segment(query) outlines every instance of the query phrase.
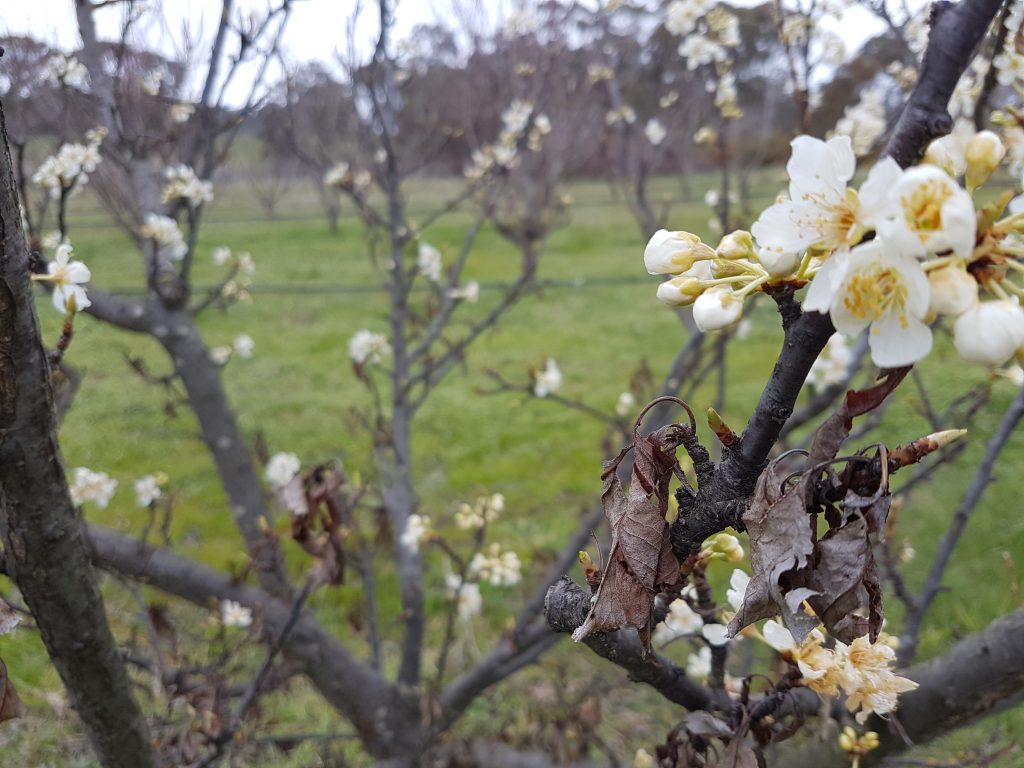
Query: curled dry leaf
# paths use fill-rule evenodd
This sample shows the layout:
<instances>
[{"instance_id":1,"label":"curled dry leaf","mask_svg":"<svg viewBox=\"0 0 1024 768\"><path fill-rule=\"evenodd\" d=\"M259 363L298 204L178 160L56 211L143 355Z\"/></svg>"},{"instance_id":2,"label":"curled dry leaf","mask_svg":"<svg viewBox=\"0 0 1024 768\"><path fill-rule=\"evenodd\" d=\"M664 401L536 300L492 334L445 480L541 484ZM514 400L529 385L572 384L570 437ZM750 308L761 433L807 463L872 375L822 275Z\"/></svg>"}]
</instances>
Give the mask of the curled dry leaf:
<instances>
[{"instance_id":1,"label":"curled dry leaf","mask_svg":"<svg viewBox=\"0 0 1024 768\"><path fill-rule=\"evenodd\" d=\"M798 644L821 622L835 638L847 643L867 633L874 642L883 620L881 590L869 536L882 532L889 502L887 472L874 495L866 498L842 487L843 482L827 469L851 431L853 419L879 406L904 377L909 369L889 370L877 384L865 390L848 392L836 412L816 431L801 478L786 489L782 487L787 474L780 466L786 457L773 461L761 475L751 504L743 519L748 531L753 573L740 610L729 625L730 635L759 619L780 615ZM816 512L826 511L828 531L818 540ZM841 513L825 498L838 492L846 493ZM865 618L857 613L865 605L869 616ZM815 612L813 617L804 610L805 602Z\"/></svg>"},{"instance_id":2,"label":"curled dry leaf","mask_svg":"<svg viewBox=\"0 0 1024 768\"><path fill-rule=\"evenodd\" d=\"M7 669L2 660L0 660L0 722L21 717L25 714L26 710L15 689L8 676Z\"/></svg>"},{"instance_id":3,"label":"curled dry leaf","mask_svg":"<svg viewBox=\"0 0 1024 768\"><path fill-rule=\"evenodd\" d=\"M690 427L674 423L642 437L638 433L642 415L663 397L648 404L634 426L634 465L628 494L622 490L616 471L630 446L604 465L602 503L612 531L612 544L602 578L585 621L572 635L577 643L593 632L616 630L625 626L635 626L645 650L650 650L654 597L662 589L676 585L679 579L679 563L672 552L666 518L670 482L674 473L682 474L675 453L685 431L694 429L692 418Z\"/></svg>"}]
</instances>

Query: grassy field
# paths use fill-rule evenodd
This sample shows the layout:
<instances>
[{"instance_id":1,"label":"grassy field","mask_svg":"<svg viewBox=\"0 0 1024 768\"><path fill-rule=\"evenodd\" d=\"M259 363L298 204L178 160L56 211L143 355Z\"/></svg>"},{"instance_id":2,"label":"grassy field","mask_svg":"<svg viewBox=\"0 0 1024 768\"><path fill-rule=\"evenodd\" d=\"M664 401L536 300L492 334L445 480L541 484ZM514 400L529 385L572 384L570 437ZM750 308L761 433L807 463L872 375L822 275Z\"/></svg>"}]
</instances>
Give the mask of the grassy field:
<instances>
[{"instance_id":1,"label":"grassy field","mask_svg":"<svg viewBox=\"0 0 1024 768\"><path fill-rule=\"evenodd\" d=\"M540 277L561 282L526 298L506 320L473 347L467 362L439 387L416 421L415 451L417 486L425 513L440 522L479 494L502 492L508 505L491 538L517 550L524 563L524 584L515 590L484 588L484 614L458 642L454 668L467 667L499 632L576 524L577 511L598 498L602 424L549 402L509 395L485 396L487 367L524 381L528 367L555 357L565 374L562 393L610 411L636 365L646 360L658 379L684 339L677 318L654 300L655 281L642 268L643 239L624 205L601 183L574 183L572 222L549 238ZM226 385L246 434L264 433L271 451L293 451L307 463L332 458L372 479L368 436L351 416L370 401L349 367L346 341L359 327L386 330L386 301L369 266L358 224L347 214L338 237L330 236L309 192L297 185L273 220L262 214L242 185L221 188L200 240L196 281L211 284L218 275L208 256L219 245L252 252L257 268L253 302L203 316L200 323L209 345L228 344L240 332L254 337L254 358L233 360L224 371ZM172 535L181 553L224 567L244 558L231 516L192 418L183 408L172 418L165 410L165 393L129 372L124 355L140 356L159 375L168 364L154 343L81 317L68 358L86 377L60 433L67 466L106 471L121 483L108 509L85 508L88 518L136 534L147 524L130 488L134 478L159 470L167 473L175 502ZM557 708L558 690L578 695L606 690L598 734L622 760L662 739L680 713L585 651L564 642L539 664L476 703L455 733L531 739ZM1022 603L1015 585L1024 555L1024 520L1017 512L1024 435L1014 435L996 479L955 555L923 636L922 655L931 655ZM21 755L25 765L90 765L68 715L53 716L61 687L32 628L0 640L0 652L31 711L27 720L0 727L0 753ZM997 380L964 457L916 493L901 514L898 536L912 540L917 556L906 568L910 585L919 585L989 433L1013 394L1011 384ZM142 268L129 243L87 196L70 221L75 253L91 266L94 284L107 289L139 290ZM782 334L772 308L760 301L749 338L729 345L725 419L739 429L771 368ZM338 732L346 729L300 680L288 696L268 700L262 732ZM484 232L466 271L485 286L479 304L461 309L464 320L487 311L498 283L514 275L515 253L493 232ZM987 373L961 364L941 332L937 351L919 367L939 409ZM908 382L896 393L884 426L870 439L901 443L930 431L915 388ZM359 611L358 592L347 587L317 593L313 602L326 623L364 654L365 640L352 626ZM1023 713L1015 709L929 750L938 755L983 739L997 726L1024 739ZM700 201L709 179L694 180L670 226L705 233L709 212ZM130 593L108 578L108 600L116 630L123 638L141 631ZM456 213L441 221L425 238L448 255L459 246L469 216ZM444 599L442 559L431 553L428 592L432 613L431 638L440 637ZM381 573L383 627L393 641L398 599L386 568ZM422 215L450 184L422 182L412 193L413 216ZM266 765L315 765L316 741ZM756 186L760 202L768 202L781 184L778 172L765 173ZM47 301L39 304L49 339L57 338L58 319ZM712 403L711 385L692 400L696 411ZM342 741L341 752L359 762L357 747ZM663 179L663 193L681 194L678 184ZM200 612L182 607L180 615L200 620ZM895 602L890 602L893 626L900 625ZM390 642L384 649L389 665L396 654ZM296 291L311 284L321 292ZM684 661L687 648L672 651Z\"/></svg>"}]
</instances>

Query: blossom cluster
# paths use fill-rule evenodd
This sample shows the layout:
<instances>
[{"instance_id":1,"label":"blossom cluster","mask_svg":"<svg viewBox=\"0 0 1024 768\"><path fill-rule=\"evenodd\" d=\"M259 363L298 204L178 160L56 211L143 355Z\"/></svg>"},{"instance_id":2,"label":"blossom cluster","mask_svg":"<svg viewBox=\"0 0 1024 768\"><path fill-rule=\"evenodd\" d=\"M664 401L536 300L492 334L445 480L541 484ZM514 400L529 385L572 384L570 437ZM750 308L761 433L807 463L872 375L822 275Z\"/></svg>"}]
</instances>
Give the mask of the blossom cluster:
<instances>
[{"instance_id":1,"label":"blossom cluster","mask_svg":"<svg viewBox=\"0 0 1024 768\"><path fill-rule=\"evenodd\" d=\"M86 144L70 143L62 145L56 154L46 158L32 176L32 183L48 191L51 198L58 199L63 195L73 195L80 191L88 181L90 173L95 171L101 160L99 146L105 135L105 130L98 129L88 132Z\"/></svg>"},{"instance_id":2,"label":"blossom cluster","mask_svg":"<svg viewBox=\"0 0 1024 768\"><path fill-rule=\"evenodd\" d=\"M359 366L367 363L378 364L386 357L392 353L386 335L372 332L367 329L361 329L352 336L348 344L348 350L351 360Z\"/></svg>"},{"instance_id":3,"label":"blossom cluster","mask_svg":"<svg viewBox=\"0 0 1024 768\"><path fill-rule=\"evenodd\" d=\"M788 167L790 193L763 212L750 230L727 234L716 249L704 244L695 234L660 231L653 236L644 254L648 272L674 276L659 286L658 298L675 306L692 304L696 324L704 331L726 328L740 319L745 298L769 283L811 283L802 304L805 311L828 313L837 331L851 337L867 329L872 361L884 368L909 365L927 355L932 345L931 322L942 316L954 319L954 343L963 359L993 366L1007 361L1024 343L1024 313L1017 298L1024 292L1011 278L1024 268L1017 260L1024 255L1024 214L1012 212L1001 220L1008 197L980 211L981 228L970 191L984 183L1006 154L996 134L984 130L966 141L963 158L965 188L949 173L957 171L948 146L931 147L927 156L932 162L903 170L889 157L875 164L858 190L849 185L857 165L850 138L840 135L826 142L803 135L795 139ZM981 288L993 299L981 301Z\"/></svg>"},{"instance_id":4,"label":"blossom cluster","mask_svg":"<svg viewBox=\"0 0 1024 768\"><path fill-rule=\"evenodd\" d=\"M420 547L421 543L427 539L431 533L430 525L431 521L430 517L417 514L412 514L407 519L406 524L399 538L400 544L409 551L418 552Z\"/></svg>"},{"instance_id":5,"label":"blossom cluster","mask_svg":"<svg viewBox=\"0 0 1024 768\"><path fill-rule=\"evenodd\" d=\"M482 609L482 597L478 583L464 580L457 574L448 573L445 578L448 598L457 601L457 613L462 621L467 622L474 616L480 613Z\"/></svg>"},{"instance_id":6,"label":"blossom cluster","mask_svg":"<svg viewBox=\"0 0 1024 768\"><path fill-rule=\"evenodd\" d=\"M470 530L483 528L486 524L494 522L504 510L505 502L503 494L497 493L490 496L479 496L474 504L463 503L455 514L456 525L461 529L466 529Z\"/></svg>"},{"instance_id":7,"label":"blossom cluster","mask_svg":"<svg viewBox=\"0 0 1024 768\"><path fill-rule=\"evenodd\" d=\"M270 457L264 469L264 476L268 483L275 488L280 488L286 486L299 472L301 468L301 460L293 453L279 452Z\"/></svg>"},{"instance_id":8,"label":"blossom cluster","mask_svg":"<svg viewBox=\"0 0 1024 768\"><path fill-rule=\"evenodd\" d=\"M154 213L147 213L141 231L143 237L153 241L157 248L158 255L162 258L167 258L173 260L182 260L188 251L188 247L176 220L170 217Z\"/></svg>"},{"instance_id":9,"label":"blossom cluster","mask_svg":"<svg viewBox=\"0 0 1024 768\"><path fill-rule=\"evenodd\" d=\"M85 66L74 57L62 54L57 54L48 59L45 66L45 78L53 84L66 86L71 88L82 89L86 86L88 79L88 72Z\"/></svg>"},{"instance_id":10,"label":"blossom cluster","mask_svg":"<svg viewBox=\"0 0 1024 768\"><path fill-rule=\"evenodd\" d=\"M167 475L162 472L146 475L135 481L134 486L137 505L144 508L150 507L154 503L162 496L162 487L168 480Z\"/></svg>"},{"instance_id":11,"label":"blossom cluster","mask_svg":"<svg viewBox=\"0 0 1024 768\"><path fill-rule=\"evenodd\" d=\"M885 100L885 92L883 88L874 87L863 90L858 102L846 108L842 117L836 124L834 134L849 136L855 154L860 158L868 154L885 131L887 126Z\"/></svg>"},{"instance_id":12,"label":"blossom cluster","mask_svg":"<svg viewBox=\"0 0 1024 768\"><path fill-rule=\"evenodd\" d=\"M708 80L707 89L715 94L715 104L724 118L738 118L742 113L738 105L735 76L731 71L732 50L740 44L739 23L737 16L723 6L717 6L710 0L674 0L667 6L665 26L670 33L682 39L678 47L678 54L685 59L688 70L692 71L707 65L713 65L716 77Z\"/></svg>"},{"instance_id":13,"label":"blossom cluster","mask_svg":"<svg viewBox=\"0 0 1024 768\"><path fill-rule=\"evenodd\" d=\"M200 180L192 168L183 164L166 168L164 172L166 183L162 191L162 202L166 203L181 200L191 206L196 206L213 200L213 189L212 182Z\"/></svg>"},{"instance_id":14,"label":"blossom cluster","mask_svg":"<svg viewBox=\"0 0 1024 768\"><path fill-rule=\"evenodd\" d=\"M442 273L443 264L441 252L435 247L425 242L421 242L418 247L417 256L417 269L420 274L431 282L436 283L440 282Z\"/></svg>"},{"instance_id":15,"label":"blossom cluster","mask_svg":"<svg viewBox=\"0 0 1024 768\"><path fill-rule=\"evenodd\" d=\"M552 126L549 118L546 114L537 112L533 103L517 99L512 102L502 114L502 129L496 142L484 146L473 152L470 163L464 171L465 178L472 182L479 181L494 170L501 168L509 169L515 167L519 161L520 144L525 140L526 148L533 153L540 150L543 137L551 131Z\"/></svg>"},{"instance_id":16,"label":"blossom cluster","mask_svg":"<svg viewBox=\"0 0 1024 768\"><path fill-rule=\"evenodd\" d=\"M239 334L234 340L230 346L225 345L212 348L210 351L210 358L219 365L226 365L234 353L244 359L251 359L255 346L255 342L252 337L246 334Z\"/></svg>"},{"instance_id":17,"label":"blossom cluster","mask_svg":"<svg viewBox=\"0 0 1024 768\"><path fill-rule=\"evenodd\" d=\"M502 551L500 543L491 543L485 551L476 553L469 564L468 573L471 578L477 578L487 581L493 586L515 586L521 579L521 563L516 553L510 550Z\"/></svg>"},{"instance_id":18,"label":"blossom cluster","mask_svg":"<svg viewBox=\"0 0 1024 768\"><path fill-rule=\"evenodd\" d=\"M95 504L99 509L105 509L109 504L118 486L118 481L112 478L106 473L93 471L85 467L76 467L72 474L72 479L69 485L70 496L74 505L79 506L87 502ZM162 496L162 488L169 480L164 472L156 472L137 479L134 483L136 501L139 507L148 507Z\"/></svg>"}]
</instances>

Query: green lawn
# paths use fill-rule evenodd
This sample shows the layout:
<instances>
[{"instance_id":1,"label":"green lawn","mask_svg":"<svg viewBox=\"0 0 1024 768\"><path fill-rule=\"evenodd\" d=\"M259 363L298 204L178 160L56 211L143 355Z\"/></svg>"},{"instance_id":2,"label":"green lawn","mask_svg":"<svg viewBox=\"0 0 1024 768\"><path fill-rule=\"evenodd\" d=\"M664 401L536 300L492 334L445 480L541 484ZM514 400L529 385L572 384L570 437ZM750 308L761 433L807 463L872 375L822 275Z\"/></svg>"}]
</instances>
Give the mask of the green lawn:
<instances>
[{"instance_id":1,"label":"green lawn","mask_svg":"<svg viewBox=\"0 0 1024 768\"><path fill-rule=\"evenodd\" d=\"M600 182L572 184L572 222L549 238L540 277L568 281L530 296L472 348L467 364L444 381L418 416L415 444L417 486L425 513L438 522L449 520L459 503L485 493L503 492L507 509L490 538L518 551L524 563L524 584L515 590L484 589L485 614L457 646L454 669L470 665L514 613L575 524L577 511L598 499L602 424L549 402L509 395L485 396L487 367L524 381L528 367L555 357L566 376L561 393L610 411L636 366L645 360L659 379L684 338L677 318L654 299L655 279L646 277L642 263L644 240L624 205ZM257 268L253 303L205 315L200 323L211 347L248 332L257 344L252 360L232 360L223 376L246 434L263 433L271 451L295 451L306 463L335 458L372 480L368 437L352 416L370 402L347 362L347 339L358 328L386 329L386 297L375 291L289 293L278 289L306 285L367 287L376 283L357 224L347 210L339 237L331 237L309 191L297 184L274 220L260 213L242 185L221 187L200 240L196 281L208 285L218 276L208 257L218 244L252 252ZM130 487L136 477L161 469L175 498L172 534L180 552L223 567L243 559L242 550L215 474L186 409L168 416L164 392L130 373L124 355L141 356L158 375L168 367L157 345L81 317L67 359L86 376L61 433L66 464L109 472L121 485L108 510L85 509L89 519L138 534L147 523ZM1013 436L1003 466L958 549L925 630L921 653L927 657L1020 604L1020 595L1007 587L1024 551L1024 521L1016 510L1020 484L1013 471L1024 457L1024 435ZM540 664L476 703L456 733L539 739L538 723L553 716L553 687L578 693L626 682L623 673L566 642ZM0 727L0 751L23 756L25 764L88 765L72 723L54 720L52 704L60 685L32 628L0 640L0 652L31 711L27 719ZM940 472L901 513L898 535L912 540L918 555L906 568L910 584L919 585L986 438L1014 393L1009 383L994 383L991 404L979 418L964 458ZM92 269L95 284L109 289L139 289L142 270L132 248L88 196L83 196L70 225L75 251ZM752 313L753 332L729 347L726 420L739 430L772 365L782 334L772 308L762 300ZM648 691L628 684L605 697L599 736L623 759L660 741L679 713ZM345 728L300 680L289 695L268 701L264 731L337 732ZM495 284L514 275L516 253L492 231L482 233L467 274L485 284L479 304L460 309L459 323L485 312L497 296ZM939 408L987 374L959 362L945 336L920 369ZM908 381L896 394L884 425L870 441L904 442L929 432L916 389ZM365 640L354 626L360 609L357 592L347 587L317 593L313 602L326 622L364 654ZM672 219L672 227L704 233L710 213L700 201L710 179L699 178ZM115 630L123 637L142 632L128 591L108 578L107 589ZM997 722L1018 738L1024 737L1024 718L1017 709L933 750L937 755L985 737ZM432 639L442 634L443 562L436 550L428 557ZM449 257L458 249L469 216L454 213L425 235ZM393 642L398 600L386 567L381 572L383 630ZM449 182L420 182L410 205L417 217L453 187ZM770 202L783 177L775 170L756 179L757 202ZM308 765L319 741L266 765ZM39 303L48 338L56 339L59 320L46 300ZM691 403L699 412L715 398L710 383ZM201 619L198 610L175 607L184 621ZM665 179L658 194L680 193L678 183ZM359 752L350 741L340 748L351 757ZM387 643L386 662L394 661L395 645Z\"/></svg>"}]
</instances>

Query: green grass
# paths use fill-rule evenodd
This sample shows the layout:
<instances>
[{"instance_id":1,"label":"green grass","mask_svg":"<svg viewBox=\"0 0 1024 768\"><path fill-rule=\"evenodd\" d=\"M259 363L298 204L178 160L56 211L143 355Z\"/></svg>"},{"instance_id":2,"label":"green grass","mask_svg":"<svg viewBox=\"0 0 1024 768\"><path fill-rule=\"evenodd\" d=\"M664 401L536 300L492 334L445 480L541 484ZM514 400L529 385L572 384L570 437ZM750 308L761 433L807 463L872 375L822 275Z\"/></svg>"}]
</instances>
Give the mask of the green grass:
<instances>
[{"instance_id":1,"label":"green grass","mask_svg":"<svg viewBox=\"0 0 1024 768\"><path fill-rule=\"evenodd\" d=\"M518 551L524 563L524 586L511 590L484 588L485 614L457 644L453 672L468 665L489 646L574 528L578 510L598 499L603 425L555 404L514 395L485 396L487 367L524 382L528 367L555 357L566 376L561 393L610 410L637 365L646 360L658 379L684 338L675 315L654 300L655 278L645 279L641 258L644 241L627 211L601 183L575 183L572 222L549 239L540 270L541 278L583 281L572 287L550 287L530 296L473 347L466 364L444 380L417 418L414 447L417 487L424 513L443 525L460 503L485 493L503 492L507 507L490 538ZM209 345L229 344L238 333L249 333L257 344L252 360L232 360L223 377L246 435L264 434L271 451L295 451L306 463L335 458L372 481L369 437L354 418L371 401L347 362L346 340L359 328L386 330L386 297L371 291L293 294L260 291L260 286L336 285L369 286L376 282L358 226L347 211L338 237L330 237L309 190L297 185L274 220L259 214L242 185L224 187L209 214L198 249L197 283L210 284L218 277L208 257L217 244L252 252L257 264L254 302L203 316L201 326ZM136 534L146 525L146 513L136 507L130 483L138 476L162 469L175 499L172 533L178 551L221 567L242 561L243 553L219 484L187 408L168 415L165 393L129 372L124 355L140 356L158 374L169 370L163 354L151 340L117 331L83 316L67 359L86 376L60 434L67 465L106 471L122 483L108 510L85 509L88 518ZM455 730L457 734L537 739L537 721L552 715L541 703L557 677L579 687L623 684L606 699L599 734L622 758L660 741L679 713L647 690L628 684L620 671L566 642L541 663L477 702ZM1013 473L1024 455L1024 436L1013 436L999 471L954 557L924 632L921 653L927 657L1020 604L1002 555L1024 553L1024 525L1015 502L1021 486ZM31 710L27 720L0 728L0 749L22 755L26 764L88 765L66 741L79 738L72 717L54 725L50 702L61 690L34 631L25 627L0 642L0 652ZM963 459L940 472L901 512L898 537L912 540L918 556L906 568L910 585L918 586L987 438L1012 395L1010 384L997 381ZM81 197L70 229L76 252L93 270L95 284L109 289L138 289L142 269L130 245L88 196ZM754 332L729 347L726 421L739 430L769 373L782 336L776 316L763 300L753 311ZM287 694L269 699L262 731L328 732L346 728L301 680ZM515 275L515 252L492 231L483 231L466 273L485 285L479 305L461 308L456 325L480 315L498 296L492 285ZM939 409L987 374L960 363L944 338L933 355L919 367ZM319 591L312 601L324 621L360 653L366 653L356 587ZM883 427L870 439L901 443L930 431L914 387L908 382L897 391ZM709 213L700 201L709 178L698 178L671 220L674 228L705 232ZM108 605L119 637L141 632L134 604L123 588L107 579ZM397 596L387 568L381 571L381 604L387 665L395 663ZM950 750L985 737L997 723L1016 738L1024 738L1024 721L1019 710L1001 715L937 748ZM430 635L436 646L444 602L442 561L436 552L429 555L428 598L433 617ZM458 248L470 217L456 212L425 236L450 257ZM410 204L416 218L453 188L449 181L417 183ZM308 744L289 758L267 754L260 765L308 765L317 744ZM782 177L774 170L755 180L756 202L770 202ZM39 303L48 339L57 338L58 320L47 302ZM180 621L202 623L201 611L174 607ZM710 383L692 400L696 410L713 403ZM679 193L679 183L663 179L656 194ZM351 758L359 751L350 741L340 747ZM303 558L290 551L297 570ZM685 647L671 651L685 661Z\"/></svg>"}]
</instances>

